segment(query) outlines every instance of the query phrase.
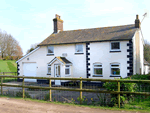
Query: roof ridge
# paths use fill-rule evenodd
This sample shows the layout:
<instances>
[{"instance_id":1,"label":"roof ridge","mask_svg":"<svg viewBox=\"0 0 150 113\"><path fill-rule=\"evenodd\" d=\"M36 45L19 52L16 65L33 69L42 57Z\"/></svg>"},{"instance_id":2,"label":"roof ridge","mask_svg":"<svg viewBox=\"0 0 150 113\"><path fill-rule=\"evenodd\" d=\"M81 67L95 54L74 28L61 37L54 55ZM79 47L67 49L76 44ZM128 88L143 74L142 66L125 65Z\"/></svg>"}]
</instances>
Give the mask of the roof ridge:
<instances>
[{"instance_id":1,"label":"roof ridge","mask_svg":"<svg viewBox=\"0 0 150 113\"><path fill-rule=\"evenodd\" d=\"M90 28L82 29L78 29L70 30L60 31L61 34L61 32L72 31L77 31L86 30L97 29L108 28L115 27L128 26L135 25L133 24L129 24L125 25L113 26L102 27Z\"/></svg>"}]
</instances>

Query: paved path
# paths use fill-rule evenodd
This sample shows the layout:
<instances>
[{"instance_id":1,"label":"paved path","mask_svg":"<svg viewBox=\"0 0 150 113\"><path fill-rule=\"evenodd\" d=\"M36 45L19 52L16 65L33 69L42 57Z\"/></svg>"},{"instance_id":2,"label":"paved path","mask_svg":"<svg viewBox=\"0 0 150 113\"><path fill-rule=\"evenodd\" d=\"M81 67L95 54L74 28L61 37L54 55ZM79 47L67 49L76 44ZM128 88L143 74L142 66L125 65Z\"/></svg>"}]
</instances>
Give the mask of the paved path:
<instances>
[{"instance_id":1,"label":"paved path","mask_svg":"<svg viewBox=\"0 0 150 113\"><path fill-rule=\"evenodd\" d=\"M140 112L135 112L119 111L103 110L99 109L84 107L73 106L65 105L59 105L51 103L42 103L30 101L19 99L14 99L10 98L0 97L0 113L138 113Z\"/></svg>"}]
</instances>

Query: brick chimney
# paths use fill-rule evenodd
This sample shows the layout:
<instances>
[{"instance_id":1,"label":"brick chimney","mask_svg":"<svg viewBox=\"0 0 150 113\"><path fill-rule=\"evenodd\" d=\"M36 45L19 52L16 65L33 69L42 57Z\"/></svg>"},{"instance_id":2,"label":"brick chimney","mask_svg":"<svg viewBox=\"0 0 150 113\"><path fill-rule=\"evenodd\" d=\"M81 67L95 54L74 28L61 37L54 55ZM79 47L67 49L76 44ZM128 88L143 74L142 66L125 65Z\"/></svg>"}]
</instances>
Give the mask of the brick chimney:
<instances>
[{"instance_id":1,"label":"brick chimney","mask_svg":"<svg viewBox=\"0 0 150 113\"><path fill-rule=\"evenodd\" d=\"M54 26L54 33L58 33L60 31L58 30L63 31L63 20L61 20L59 15L56 14L54 20L53 18Z\"/></svg>"},{"instance_id":2,"label":"brick chimney","mask_svg":"<svg viewBox=\"0 0 150 113\"><path fill-rule=\"evenodd\" d=\"M140 24L139 15L136 15L135 26L135 28L140 28Z\"/></svg>"}]
</instances>

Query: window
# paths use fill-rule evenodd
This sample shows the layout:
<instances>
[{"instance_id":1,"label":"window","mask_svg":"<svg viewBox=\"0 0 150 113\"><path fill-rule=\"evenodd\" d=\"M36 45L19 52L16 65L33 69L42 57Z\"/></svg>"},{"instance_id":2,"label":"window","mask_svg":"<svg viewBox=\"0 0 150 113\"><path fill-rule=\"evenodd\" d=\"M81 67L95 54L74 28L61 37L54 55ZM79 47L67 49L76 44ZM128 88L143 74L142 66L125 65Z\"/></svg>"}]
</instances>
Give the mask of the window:
<instances>
[{"instance_id":1,"label":"window","mask_svg":"<svg viewBox=\"0 0 150 113\"><path fill-rule=\"evenodd\" d=\"M120 65L118 64L111 64L111 76L120 76Z\"/></svg>"},{"instance_id":2,"label":"window","mask_svg":"<svg viewBox=\"0 0 150 113\"><path fill-rule=\"evenodd\" d=\"M49 46L47 47L48 49L48 54L54 54L54 46Z\"/></svg>"},{"instance_id":3,"label":"window","mask_svg":"<svg viewBox=\"0 0 150 113\"><path fill-rule=\"evenodd\" d=\"M50 75L51 75L51 66L48 66L48 70L47 74Z\"/></svg>"},{"instance_id":4,"label":"window","mask_svg":"<svg viewBox=\"0 0 150 113\"><path fill-rule=\"evenodd\" d=\"M94 64L94 68L93 73L94 71L93 75L94 74L93 76L102 76L102 64Z\"/></svg>"},{"instance_id":5,"label":"window","mask_svg":"<svg viewBox=\"0 0 150 113\"><path fill-rule=\"evenodd\" d=\"M111 42L111 51L120 51L120 42Z\"/></svg>"},{"instance_id":6,"label":"window","mask_svg":"<svg viewBox=\"0 0 150 113\"><path fill-rule=\"evenodd\" d=\"M71 74L70 71L70 65L66 65L65 68L65 75L70 75Z\"/></svg>"},{"instance_id":7,"label":"window","mask_svg":"<svg viewBox=\"0 0 150 113\"><path fill-rule=\"evenodd\" d=\"M76 48L75 52L78 53L83 53L83 45L81 44L76 44L75 50Z\"/></svg>"}]
</instances>

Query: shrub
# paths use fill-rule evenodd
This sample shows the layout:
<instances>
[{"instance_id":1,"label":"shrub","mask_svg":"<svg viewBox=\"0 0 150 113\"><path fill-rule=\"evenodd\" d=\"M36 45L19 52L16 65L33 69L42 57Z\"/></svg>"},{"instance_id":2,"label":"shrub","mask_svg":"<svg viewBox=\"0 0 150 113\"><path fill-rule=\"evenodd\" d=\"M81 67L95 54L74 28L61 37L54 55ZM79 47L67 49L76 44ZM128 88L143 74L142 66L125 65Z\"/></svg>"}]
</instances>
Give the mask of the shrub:
<instances>
[{"instance_id":1,"label":"shrub","mask_svg":"<svg viewBox=\"0 0 150 113\"><path fill-rule=\"evenodd\" d=\"M120 91L128 91L133 92L137 91L138 87L136 83L126 83L120 82ZM117 82L106 82L105 84L104 82L104 87L109 91L118 91L118 87ZM133 99L133 95L131 94L120 94L120 105L123 106L124 106L125 102L129 101L129 100ZM118 104L118 95L116 94L111 94L111 99L110 106L114 106ZM127 78L125 79L129 79L131 78ZM125 80L124 78L123 80Z\"/></svg>"}]
</instances>

